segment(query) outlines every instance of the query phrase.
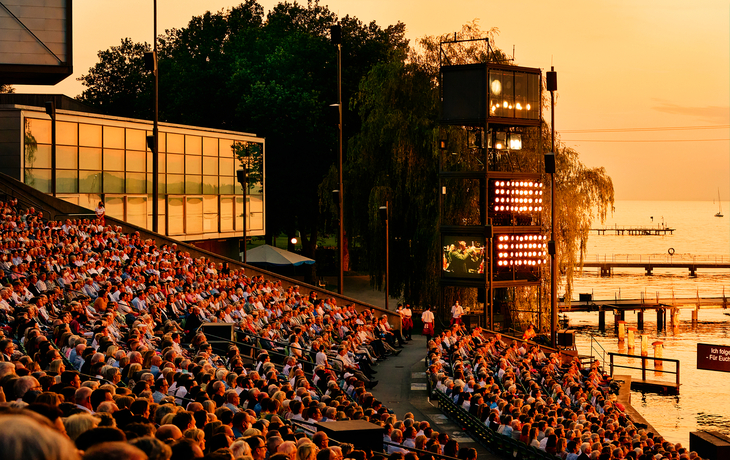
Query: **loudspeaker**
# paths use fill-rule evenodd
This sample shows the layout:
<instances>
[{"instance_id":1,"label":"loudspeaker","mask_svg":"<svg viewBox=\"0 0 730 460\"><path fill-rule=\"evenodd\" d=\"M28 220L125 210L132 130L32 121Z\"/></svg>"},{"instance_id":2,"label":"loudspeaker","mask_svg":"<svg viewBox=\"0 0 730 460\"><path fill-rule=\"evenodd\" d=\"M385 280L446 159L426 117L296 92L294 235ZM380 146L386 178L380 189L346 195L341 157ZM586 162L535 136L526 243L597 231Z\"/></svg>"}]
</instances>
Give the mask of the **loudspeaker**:
<instances>
[{"instance_id":1,"label":"loudspeaker","mask_svg":"<svg viewBox=\"0 0 730 460\"><path fill-rule=\"evenodd\" d=\"M222 356L226 356L230 342L234 340L234 324L222 323L205 323L199 327L198 331L204 333L215 353Z\"/></svg>"},{"instance_id":2,"label":"loudspeaker","mask_svg":"<svg viewBox=\"0 0 730 460\"><path fill-rule=\"evenodd\" d=\"M144 52L144 60L145 68L146 70L151 72L155 70L155 59L154 52Z\"/></svg>"},{"instance_id":3,"label":"loudspeaker","mask_svg":"<svg viewBox=\"0 0 730 460\"><path fill-rule=\"evenodd\" d=\"M557 345L561 347L572 348L575 343L575 331L570 331L564 330L557 332Z\"/></svg>"},{"instance_id":4,"label":"loudspeaker","mask_svg":"<svg viewBox=\"0 0 730 460\"><path fill-rule=\"evenodd\" d=\"M592 294L590 293L580 293L579 296L579 301L584 302L588 302L592 301Z\"/></svg>"},{"instance_id":5,"label":"loudspeaker","mask_svg":"<svg viewBox=\"0 0 730 460\"><path fill-rule=\"evenodd\" d=\"M486 303L486 288L477 288L477 302L480 303Z\"/></svg>"},{"instance_id":6,"label":"loudspeaker","mask_svg":"<svg viewBox=\"0 0 730 460\"><path fill-rule=\"evenodd\" d=\"M730 458L730 438L718 432L702 431L690 432L689 443L689 447L691 451L696 451L699 456L704 459L717 460Z\"/></svg>"},{"instance_id":7,"label":"loudspeaker","mask_svg":"<svg viewBox=\"0 0 730 460\"><path fill-rule=\"evenodd\" d=\"M546 72L546 89L549 91L556 91L557 89L557 72L551 70L551 71Z\"/></svg>"},{"instance_id":8,"label":"loudspeaker","mask_svg":"<svg viewBox=\"0 0 730 460\"><path fill-rule=\"evenodd\" d=\"M378 425L362 420L354 420L350 421L327 422L316 424L318 431L322 431L326 433L328 437L341 443L349 443L353 444L356 450L361 450L377 452L382 452L383 448L383 428Z\"/></svg>"},{"instance_id":9,"label":"loudspeaker","mask_svg":"<svg viewBox=\"0 0 730 460\"><path fill-rule=\"evenodd\" d=\"M548 174L554 174L556 170L555 158L555 154L553 152L549 152L545 154L545 172Z\"/></svg>"},{"instance_id":10,"label":"loudspeaker","mask_svg":"<svg viewBox=\"0 0 730 460\"><path fill-rule=\"evenodd\" d=\"M330 33L331 43L336 45L341 44L342 34L342 30L340 25L333 25L331 26L330 27Z\"/></svg>"}]
</instances>

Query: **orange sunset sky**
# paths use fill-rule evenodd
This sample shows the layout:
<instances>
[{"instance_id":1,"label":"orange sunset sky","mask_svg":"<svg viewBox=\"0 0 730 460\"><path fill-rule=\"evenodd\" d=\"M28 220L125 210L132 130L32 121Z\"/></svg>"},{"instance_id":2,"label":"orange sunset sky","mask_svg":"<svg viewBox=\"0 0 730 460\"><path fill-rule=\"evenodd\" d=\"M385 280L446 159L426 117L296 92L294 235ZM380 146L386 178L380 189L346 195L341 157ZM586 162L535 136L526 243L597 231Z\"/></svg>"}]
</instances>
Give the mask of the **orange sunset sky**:
<instances>
[{"instance_id":1,"label":"orange sunset sky","mask_svg":"<svg viewBox=\"0 0 730 460\"><path fill-rule=\"evenodd\" d=\"M517 64L549 70L551 62L558 73L558 100L555 125L562 139L581 153L581 158L588 166L604 166L614 181L618 200L713 200L719 187L723 201L730 199L730 2L709 0L681 1L670 0L554 1L517 0L504 2L459 0L332 0L320 2L341 16L348 14L367 22L374 20L383 27L401 21L405 23L411 44L419 37L458 31L463 23L477 19L483 29L499 28L496 45L511 54L514 45ZM152 0L74 0L74 75L53 87L16 86L16 92L50 92L76 96L84 89L77 78L97 62L97 52L119 44L122 38L152 42ZM219 0L158 0L158 30L186 26L192 16L230 7L238 3ZM267 12L277 2L259 1Z\"/></svg>"}]
</instances>

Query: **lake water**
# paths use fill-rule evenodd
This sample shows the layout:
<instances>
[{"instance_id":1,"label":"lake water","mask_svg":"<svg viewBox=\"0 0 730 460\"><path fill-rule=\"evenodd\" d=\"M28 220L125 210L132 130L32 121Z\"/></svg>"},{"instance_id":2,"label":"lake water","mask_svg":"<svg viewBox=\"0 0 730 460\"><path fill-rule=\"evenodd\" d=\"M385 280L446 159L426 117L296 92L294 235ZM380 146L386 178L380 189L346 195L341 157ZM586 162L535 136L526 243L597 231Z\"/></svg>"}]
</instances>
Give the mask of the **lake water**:
<instances>
[{"instance_id":1,"label":"lake water","mask_svg":"<svg viewBox=\"0 0 730 460\"><path fill-rule=\"evenodd\" d=\"M689 446L689 432L701 429L718 430L730 435L730 373L696 370L696 343L705 343L730 346L730 309L706 309L700 311L698 324L692 327L690 310L682 310L678 329L656 332L656 314L652 310L645 313L644 333L649 334L649 342L660 340L664 342L664 358L680 359L681 388L679 396L664 396L648 393L632 392L632 405L667 439ZM668 256L668 249L674 248L674 258L730 259L730 203L722 202L725 217L717 218L718 204L711 202L689 202L622 201L615 204L616 211L604 224L594 223L593 227L650 226L675 228L674 234L665 236L619 236L591 234L588 244L586 260L634 257L640 255ZM658 296L668 302L672 298L730 296L730 270L698 270L696 278L689 278L687 269L654 269L654 276L645 276L643 269L626 269L614 272L613 277L600 277L597 269L586 269L574 282L573 298L577 299L579 293L592 293L594 299L637 299L643 296L654 299ZM626 348L619 348L611 313L606 314L606 332L598 331L598 313L570 313L570 327L577 330L576 339L580 354L589 354L591 347L591 335L608 351L626 353ZM636 313L626 313L627 326L636 326ZM634 354L640 353L638 337ZM665 370L673 370L673 366L665 364ZM633 373L622 368L617 373ZM661 379L674 379L672 374ZM648 374L648 379L660 379Z\"/></svg>"}]
</instances>

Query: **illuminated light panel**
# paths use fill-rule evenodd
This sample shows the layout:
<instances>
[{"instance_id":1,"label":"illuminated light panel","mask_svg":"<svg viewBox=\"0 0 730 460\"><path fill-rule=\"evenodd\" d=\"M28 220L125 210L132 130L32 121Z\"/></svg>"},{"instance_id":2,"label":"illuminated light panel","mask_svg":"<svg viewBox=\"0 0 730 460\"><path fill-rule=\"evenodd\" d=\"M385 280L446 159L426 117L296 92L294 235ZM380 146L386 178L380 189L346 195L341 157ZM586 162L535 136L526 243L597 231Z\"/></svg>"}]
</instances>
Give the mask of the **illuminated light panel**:
<instances>
[{"instance_id":1,"label":"illuminated light panel","mask_svg":"<svg viewBox=\"0 0 730 460\"><path fill-rule=\"evenodd\" d=\"M535 181L510 181L494 180L491 184L491 196L493 201L493 205L490 209L497 212L524 214L538 213L543 211L543 189L543 183Z\"/></svg>"},{"instance_id":2,"label":"illuminated light panel","mask_svg":"<svg viewBox=\"0 0 730 460\"><path fill-rule=\"evenodd\" d=\"M494 237L495 245L495 264L498 270L507 270L508 272L512 270L528 270L539 267L546 263L547 255L547 236L540 234L499 234Z\"/></svg>"}]
</instances>

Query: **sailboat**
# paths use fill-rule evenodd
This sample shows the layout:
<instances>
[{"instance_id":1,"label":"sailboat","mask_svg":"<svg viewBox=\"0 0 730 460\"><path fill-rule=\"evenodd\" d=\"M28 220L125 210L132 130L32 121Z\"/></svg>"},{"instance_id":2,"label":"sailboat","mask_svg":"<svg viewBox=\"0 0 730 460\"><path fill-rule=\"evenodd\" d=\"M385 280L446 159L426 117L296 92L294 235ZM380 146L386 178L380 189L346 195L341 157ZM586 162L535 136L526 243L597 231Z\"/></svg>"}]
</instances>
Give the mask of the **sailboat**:
<instances>
[{"instance_id":1,"label":"sailboat","mask_svg":"<svg viewBox=\"0 0 730 460\"><path fill-rule=\"evenodd\" d=\"M719 210L715 215L715 217L723 217L721 205L721 202L719 188L718 189L718 200Z\"/></svg>"}]
</instances>

